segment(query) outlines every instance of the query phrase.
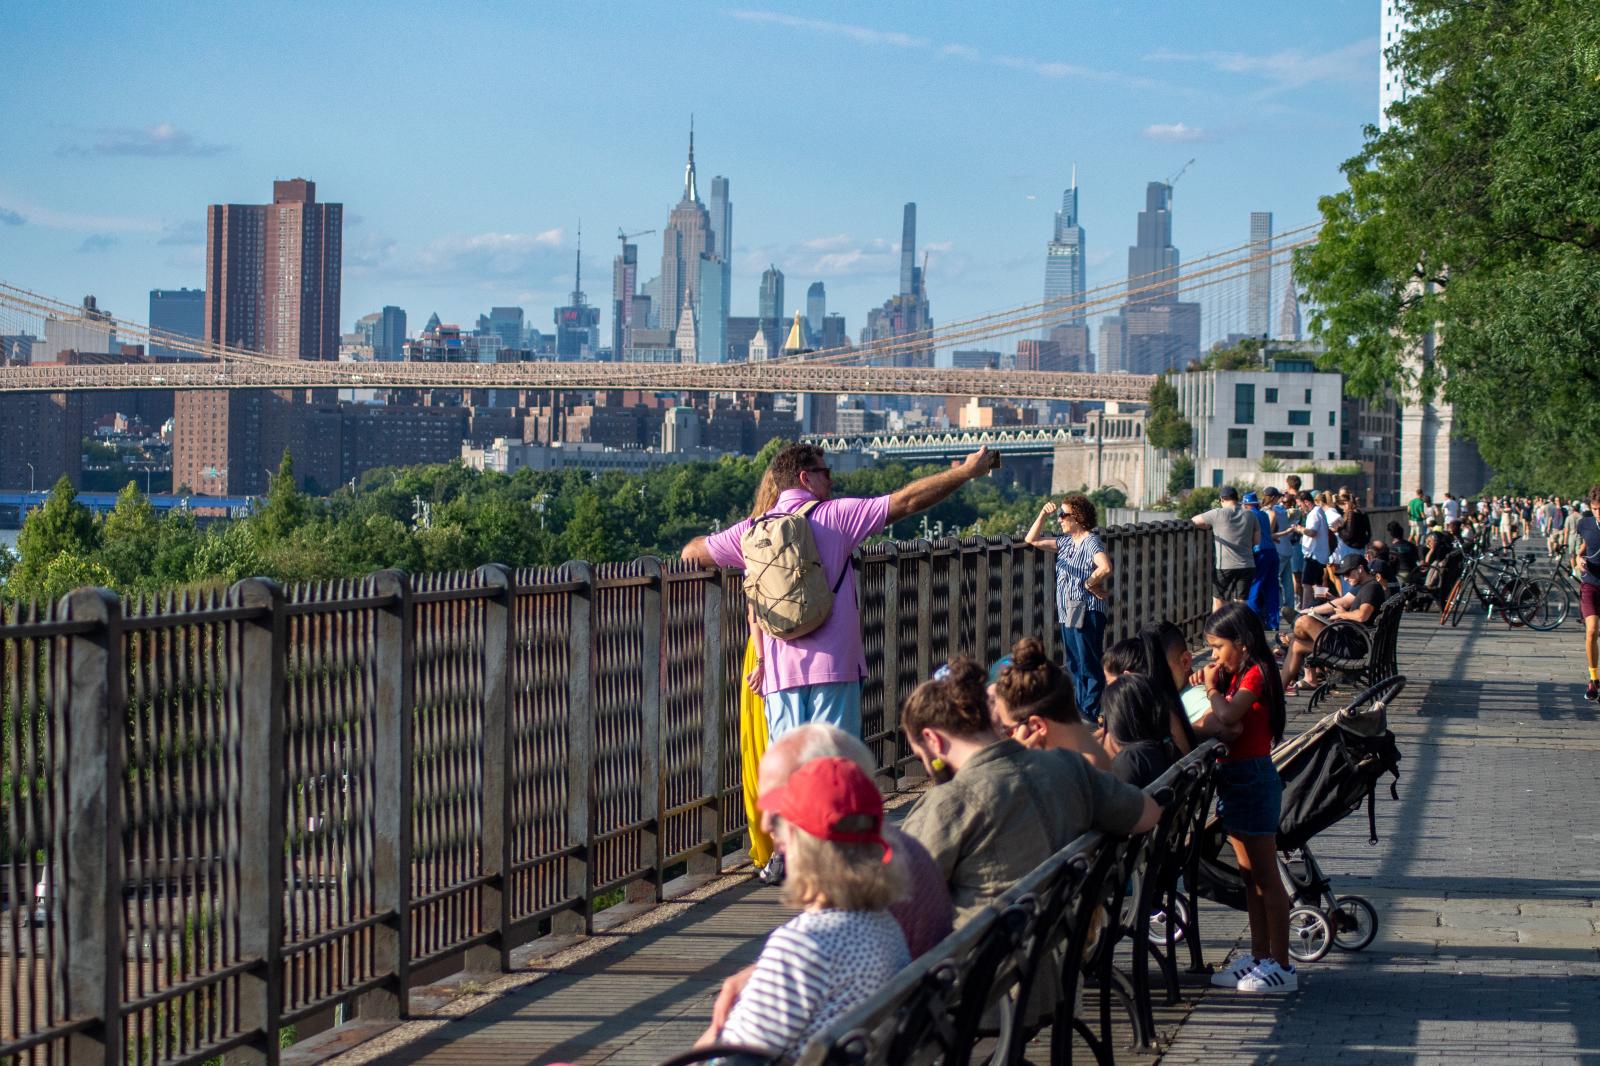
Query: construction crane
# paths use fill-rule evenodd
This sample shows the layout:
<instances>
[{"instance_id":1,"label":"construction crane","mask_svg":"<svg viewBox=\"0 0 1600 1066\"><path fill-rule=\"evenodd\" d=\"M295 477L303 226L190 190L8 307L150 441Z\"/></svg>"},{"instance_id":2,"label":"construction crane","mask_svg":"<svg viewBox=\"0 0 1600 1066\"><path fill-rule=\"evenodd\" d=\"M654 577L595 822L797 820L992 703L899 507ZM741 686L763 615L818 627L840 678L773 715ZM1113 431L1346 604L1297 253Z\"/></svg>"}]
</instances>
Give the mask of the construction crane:
<instances>
[{"instance_id":1,"label":"construction crane","mask_svg":"<svg viewBox=\"0 0 1600 1066\"><path fill-rule=\"evenodd\" d=\"M1165 183L1170 187L1176 184L1176 183L1196 160L1195 158L1190 158L1176 174L1168 178Z\"/></svg>"},{"instance_id":2,"label":"construction crane","mask_svg":"<svg viewBox=\"0 0 1600 1066\"><path fill-rule=\"evenodd\" d=\"M618 237L619 241L625 244L627 241L636 237L655 234L657 231L653 229L631 233L625 233L619 226L618 233Z\"/></svg>"}]
</instances>

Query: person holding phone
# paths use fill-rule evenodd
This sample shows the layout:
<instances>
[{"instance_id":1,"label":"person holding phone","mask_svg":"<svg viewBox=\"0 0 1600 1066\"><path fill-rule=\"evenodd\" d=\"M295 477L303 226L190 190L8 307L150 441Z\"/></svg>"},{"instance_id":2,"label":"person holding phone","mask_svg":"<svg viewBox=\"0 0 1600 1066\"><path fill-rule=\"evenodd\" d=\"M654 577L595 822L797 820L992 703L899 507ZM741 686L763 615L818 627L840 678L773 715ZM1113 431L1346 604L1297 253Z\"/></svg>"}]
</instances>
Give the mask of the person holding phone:
<instances>
[{"instance_id":1,"label":"person holding phone","mask_svg":"<svg viewBox=\"0 0 1600 1066\"><path fill-rule=\"evenodd\" d=\"M1087 720L1098 723L1100 698L1105 685L1101 661L1107 618L1106 602L1112 564L1103 542L1095 530L1097 519L1095 504L1082 494L1067 495L1059 505L1047 500L1024 538L1031 547L1056 553L1056 604L1064 651L1066 669L1073 679L1078 712ZM1047 534L1042 527L1054 515L1060 524L1060 534Z\"/></svg>"}]
</instances>

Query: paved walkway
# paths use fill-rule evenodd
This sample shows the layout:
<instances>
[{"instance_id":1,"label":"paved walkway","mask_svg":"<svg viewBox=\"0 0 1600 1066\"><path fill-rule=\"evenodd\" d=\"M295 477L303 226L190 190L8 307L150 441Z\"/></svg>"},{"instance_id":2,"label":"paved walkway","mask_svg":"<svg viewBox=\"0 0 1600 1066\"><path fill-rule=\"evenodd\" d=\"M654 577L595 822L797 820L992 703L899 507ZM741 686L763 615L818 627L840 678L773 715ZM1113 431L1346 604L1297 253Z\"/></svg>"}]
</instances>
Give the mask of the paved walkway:
<instances>
[{"instance_id":1,"label":"paved walkway","mask_svg":"<svg viewBox=\"0 0 1600 1066\"><path fill-rule=\"evenodd\" d=\"M1152 1056L1118 1052L1122 1062L1245 1063L1600 1062L1600 832L1600 713L1581 699L1582 650L1572 622L1555 634L1528 633L1468 618L1459 629L1440 629L1432 616L1409 616L1404 623L1400 661L1412 683L1391 716L1404 754L1399 804L1379 793L1379 847L1367 846L1365 816L1354 816L1319 837L1314 848L1337 890L1367 895L1380 911L1381 933L1372 948L1303 967L1303 992L1286 1000L1265 1000L1194 986L1195 1001L1159 1014L1164 1051ZM651 1064L689 1045L705 1025L719 981L755 957L763 933L785 918L773 892L745 880L697 906L679 907L633 923L648 927L608 946L588 945L586 958L559 968L560 959L537 962L470 998L362 1046L337 1062L513 1065L565 1060L613 1064ZM1244 931L1243 915L1211 906L1204 915L1208 961L1219 961Z\"/></svg>"}]
</instances>

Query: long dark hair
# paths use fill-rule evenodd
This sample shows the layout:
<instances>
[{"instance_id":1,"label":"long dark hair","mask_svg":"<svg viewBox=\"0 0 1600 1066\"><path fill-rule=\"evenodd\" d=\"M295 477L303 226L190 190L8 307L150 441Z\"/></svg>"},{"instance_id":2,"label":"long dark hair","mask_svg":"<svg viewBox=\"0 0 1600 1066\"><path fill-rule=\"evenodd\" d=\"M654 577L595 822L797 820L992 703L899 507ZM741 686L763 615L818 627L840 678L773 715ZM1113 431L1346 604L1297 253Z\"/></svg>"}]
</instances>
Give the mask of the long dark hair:
<instances>
[{"instance_id":1,"label":"long dark hair","mask_svg":"<svg viewBox=\"0 0 1600 1066\"><path fill-rule=\"evenodd\" d=\"M1147 670L1146 675L1151 685L1158 705L1176 722L1192 749L1197 739L1183 706L1180 693L1172 674L1168 656L1173 650L1187 650L1187 642L1181 630L1172 622L1148 623L1137 632L1137 639L1143 644Z\"/></svg>"},{"instance_id":2,"label":"long dark hair","mask_svg":"<svg viewBox=\"0 0 1600 1066\"><path fill-rule=\"evenodd\" d=\"M1264 692L1257 693L1258 698L1268 711L1273 744L1282 740L1286 725L1286 709L1281 680L1260 619L1246 604L1234 602L1224 605L1209 616L1203 631L1208 635L1239 643L1244 647L1248 662L1258 667L1263 679Z\"/></svg>"},{"instance_id":3,"label":"long dark hair","mask_svg":"<svg viewBox=\"0 0 1600 1066\"><path fill-rule=\"evenodd\" d=\"M1130 744L1140 741L1170 741L1170 726L1167 720L1167 712L1159 703L1147 676L1139 673L1126 673L1112 681L1105 689L1102 696L1102 707L1106 728L1120 744Z\"/></svg>"}]
</instances>

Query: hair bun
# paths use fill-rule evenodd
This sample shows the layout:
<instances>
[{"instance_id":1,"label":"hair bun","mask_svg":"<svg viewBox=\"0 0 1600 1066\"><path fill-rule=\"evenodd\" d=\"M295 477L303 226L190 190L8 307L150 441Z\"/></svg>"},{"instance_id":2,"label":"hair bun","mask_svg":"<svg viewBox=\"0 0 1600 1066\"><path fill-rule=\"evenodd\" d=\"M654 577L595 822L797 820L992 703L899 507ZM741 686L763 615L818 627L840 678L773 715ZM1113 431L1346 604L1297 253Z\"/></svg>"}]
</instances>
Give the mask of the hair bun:
<instances>
[{"instance_id":1,"label":"hair bun","mask_svg":"<svg viewBox=\"0 0 1600 1066\"><path fill-rule=\"evenodd\" d=\"M1036 637L1023 637L1016 641L1011 652L1011 669L1022 671L1032 671L1038 669L1049 661L1043 645Z\"/></svg>"}]
</instances>

